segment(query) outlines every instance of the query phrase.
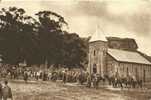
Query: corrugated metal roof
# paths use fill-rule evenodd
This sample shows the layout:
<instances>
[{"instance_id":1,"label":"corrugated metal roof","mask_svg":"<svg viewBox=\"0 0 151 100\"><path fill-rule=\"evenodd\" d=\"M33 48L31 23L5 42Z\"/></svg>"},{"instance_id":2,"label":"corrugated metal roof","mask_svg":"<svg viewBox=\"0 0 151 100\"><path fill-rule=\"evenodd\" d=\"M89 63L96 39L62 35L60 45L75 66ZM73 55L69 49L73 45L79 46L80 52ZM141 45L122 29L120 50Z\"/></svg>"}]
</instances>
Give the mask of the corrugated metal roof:
<instances>
[{"instance_id":1,"label":"corrugated metal roof","mask_svg":"<svg viewBox=\"0 0 151 100\"><path fill-rule=\"evenodd\" d=\"M150 62L145 58L142 56L137 52L123 50L115 49L108 49L108 54L109 54L115 59L118 61L123 62L129 62L133 63L146 64L151 65L151 62Z\"/></svg>"}]
</instances>

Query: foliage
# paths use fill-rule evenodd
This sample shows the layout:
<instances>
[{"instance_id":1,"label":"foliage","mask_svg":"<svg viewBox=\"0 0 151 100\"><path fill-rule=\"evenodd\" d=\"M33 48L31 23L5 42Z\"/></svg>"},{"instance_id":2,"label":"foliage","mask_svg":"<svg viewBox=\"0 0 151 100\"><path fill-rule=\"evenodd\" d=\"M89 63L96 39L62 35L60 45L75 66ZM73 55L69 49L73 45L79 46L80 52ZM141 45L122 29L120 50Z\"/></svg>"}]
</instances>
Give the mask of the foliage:
<instances>
[{"instance_id":1,"label":"foliage","mask_svg":"<svg viewBox=\"0 0 151 100\"><path fill-rule=\"evenodd\" d=\"M0 12L0 46L1 46L0 50L0 54L2 54L3 59L4 63L13 64L17 64L25 60L26 61L28 65L37 64L43 64L47 61L49 66L53 64L57 66L60 65L64 65L68 67L70 66L73 67L82 66L84 62L85 64L87 61L87 55L88 39L81 38L75 33L68 33L67 31L63 31L62 27L68 25L67 23L62 16L54 12L48 11L39 11L39 12L35 14L38 18L39 19L35 19L31 16L26 15L25 9L13 7L9 7L8 9L2 8Z\"/></svg>"},{"instance_id":2,"label":"foliage","mask_svg":"<svg viewBox=\"0 0 151 100\"><path fill-rule=\"evenodd\" d=\"M81 38L75 33L70 33L70 34L66 32L63 37L64 39L62 40L64 40L63 44L64 42L63 46L64 44L63 51L64 49L63 55L64 53L63 57L66 59L63 59L63 64L67 65L65 66L76 67L83 67L83 65L87 63L87 59L88 47L87 49L88 45L88 40L84 39L85 38Z\"/></svg>"}]
</instances>

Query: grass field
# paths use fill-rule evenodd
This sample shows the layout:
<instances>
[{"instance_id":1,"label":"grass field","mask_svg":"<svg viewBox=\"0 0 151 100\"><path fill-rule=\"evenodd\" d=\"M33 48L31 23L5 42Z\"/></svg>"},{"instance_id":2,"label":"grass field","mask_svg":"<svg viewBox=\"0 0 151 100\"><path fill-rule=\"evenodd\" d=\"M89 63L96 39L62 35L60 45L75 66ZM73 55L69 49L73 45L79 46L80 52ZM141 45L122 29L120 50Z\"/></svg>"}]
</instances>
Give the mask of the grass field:
<instances>
[{"instance_id":1,"label":"grass field","mask_svg":"<svg viewBox=\"0 0 151 100\"><path fill-rule=\"evenodd\" d=\"M42 82L42 81L25 83L22 81L12 81L8 83L12 89L13 95L14 100L149 100L149 99L151 95L151 91L149 90L111 90L105 88L101 88L97 89L98 90L92 88L90 89L83 86L67 85L63 85L62 83L58 82L57 83L51 82Z\"/></svg>"}]
</instances>

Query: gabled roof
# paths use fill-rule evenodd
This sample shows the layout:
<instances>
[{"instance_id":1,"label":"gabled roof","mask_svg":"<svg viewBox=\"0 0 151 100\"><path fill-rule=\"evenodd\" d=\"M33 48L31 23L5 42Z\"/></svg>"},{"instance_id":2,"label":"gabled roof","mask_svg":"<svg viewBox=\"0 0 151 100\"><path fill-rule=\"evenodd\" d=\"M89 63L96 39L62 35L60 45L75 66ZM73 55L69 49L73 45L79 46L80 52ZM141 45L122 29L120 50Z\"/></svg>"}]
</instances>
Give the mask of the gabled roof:
<instances>
[{"instance_id":1,"label":"gabled roof","mask_svg":"<svg viewBox=\"0 0 151 100\"><path fill-rule=\"evenodd\" d=\"M108 49L108 54L118 61L121 62L128 62L133 63L144 64L151 65L151 62L150 62L145 58L137 52L123 50L117 49Z\"/></svg>"}]
</instances>

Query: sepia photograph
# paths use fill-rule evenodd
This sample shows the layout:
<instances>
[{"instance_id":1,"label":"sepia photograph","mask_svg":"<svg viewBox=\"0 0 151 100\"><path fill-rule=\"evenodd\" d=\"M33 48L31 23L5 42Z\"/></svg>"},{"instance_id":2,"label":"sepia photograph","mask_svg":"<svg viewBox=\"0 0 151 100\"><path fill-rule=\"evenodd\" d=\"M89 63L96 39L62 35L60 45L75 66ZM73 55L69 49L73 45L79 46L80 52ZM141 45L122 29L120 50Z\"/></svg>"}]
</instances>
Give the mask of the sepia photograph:
<instances>
[{"instance_id":1,"label":"sepia photograph","mask_svg":"<svg viewBox=\"0 0 151 100\"><path fill-rule=\"evenodd\" d=\"M0 0L0 100L151 100L151 0Z\"/></svg>"}]
</instances>

